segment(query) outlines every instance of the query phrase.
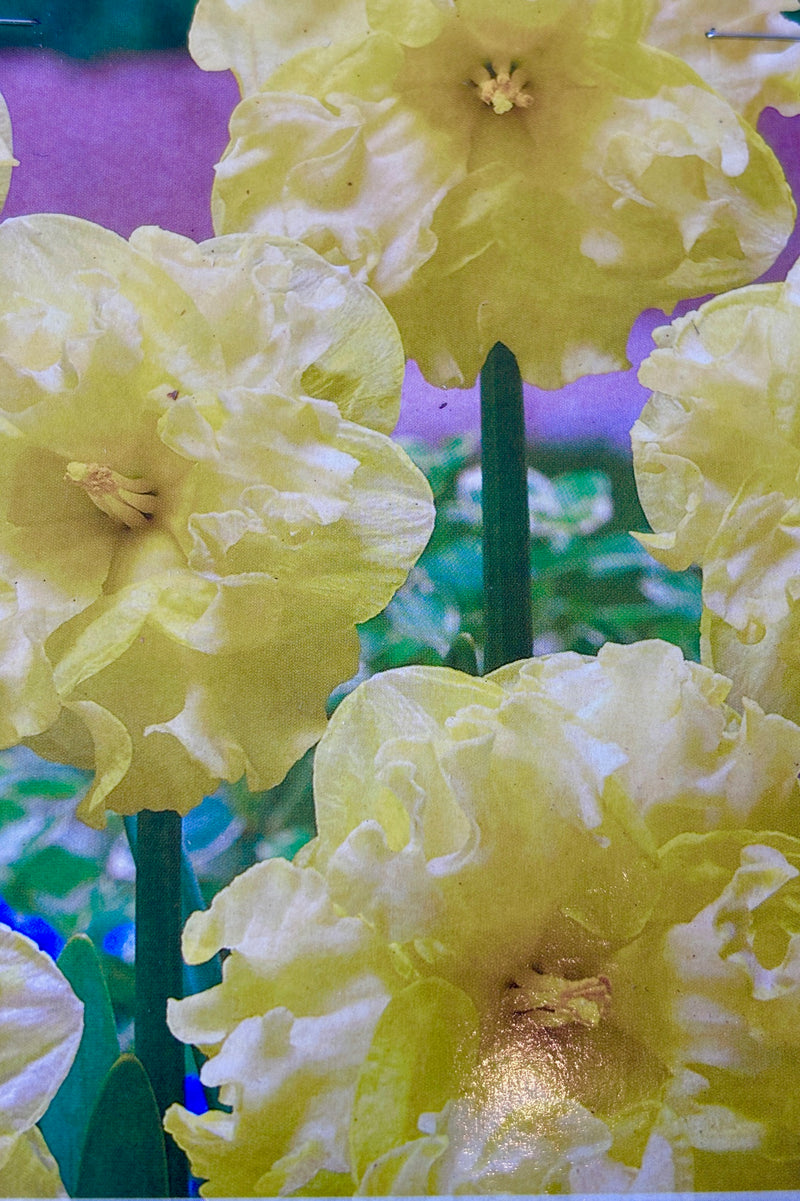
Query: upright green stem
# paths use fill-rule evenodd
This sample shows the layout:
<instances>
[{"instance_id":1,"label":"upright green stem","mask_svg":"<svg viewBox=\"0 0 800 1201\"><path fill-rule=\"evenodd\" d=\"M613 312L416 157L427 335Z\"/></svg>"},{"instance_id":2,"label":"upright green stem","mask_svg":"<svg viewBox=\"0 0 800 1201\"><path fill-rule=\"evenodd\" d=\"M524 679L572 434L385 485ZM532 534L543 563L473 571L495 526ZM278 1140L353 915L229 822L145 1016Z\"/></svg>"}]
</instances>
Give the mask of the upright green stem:
<instances>
[{"instance_id":1,"label":"upright green stem","mask_svg":"<svg viewBox=\"0 0 800 1201\"><path fill-rule=\"evenodd\" d=\"M484 672L531 655L532 633L530 570L530 536L522 382L515 356L499 341L490 351L480 377L481 410L484 607L486 620Z\"/></svg>"},{"instance_id":2,"label":"upright green stem","mask_svg":"<svg viewBox=\"0 0 800 1201\"><path fill-rule=\"evenodd\" d=\"M153 812L144 809L138 816L136 846L136 979L135 1050L149 1076L159 1109L162 1115L170 1104L184 1100L184 1047L171 1035L166 1022L167 997L182 997L181 916L181 875L182 827L180 815L173 811ZM168 1135L166 1145L170 1195L184 1197L188 1194L188 1171L185 1156Z\"/></svg>"}]
</instances>

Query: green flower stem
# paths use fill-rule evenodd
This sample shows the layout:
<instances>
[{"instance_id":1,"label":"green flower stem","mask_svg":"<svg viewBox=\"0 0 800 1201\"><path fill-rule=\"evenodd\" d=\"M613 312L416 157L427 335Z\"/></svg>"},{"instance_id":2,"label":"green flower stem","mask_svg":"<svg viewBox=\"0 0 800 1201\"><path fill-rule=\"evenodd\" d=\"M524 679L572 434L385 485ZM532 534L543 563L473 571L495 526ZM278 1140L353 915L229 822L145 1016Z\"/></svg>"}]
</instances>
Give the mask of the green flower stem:
<instances>
[{"instance_id":1,"label":"green flower stem","mask_svg":"<svg viewBox=\"0 0 800 1201\"><path fill-rule=\"evenodd\" d=\"M195 965L183 964L182 996L193 995L216 986L222 982L222 958L218 953L205 963ZM204 899L186 847L181 839L181 876L182 926L191 914L197 910L205 910L207 906ZM137 852L137 818L126 815L123 819L126 834L135 861ZM222 1108L219 1102L218 1089L203 1086L209 1108ZM199 1074L206 1057L194 1046L191 1050L195 1071Z\"/></svg>"},{"instance_id":2,"label":"green flower stem","mask_svg":"<svg viewBox=\"0 0 800 1201\"><path fill-rule=\"evenodd\" d=\"M515 356L499 341L489 353L480 376L481 414L484 606L486 622L484 672L531 655L532 625L530 574L530 535L522 380Z\"/></svg>"},{"instance_id":3,"label":"green flower stem","mask_svg":"<svg viewBox=\"0 0 800 1201\"><path fill-rule=\"evenodd\" d=\"M144 810L137 817L136 857L136 986L135 1041L136 1053L151 1081L159 1111L162 1115L169 1105L184 1100L184 1047L171 1035L166 1022L167 997L182 997L181 897L182 828L180 814L170 810L155 812ZM168 1135L166 1142L170 1195L183 1197L188 1194L188 1168L184 1154Z\"/></svg>"},{"instance_id":4,"label":"green flower stem","mask_svg":"<svg viewBox=\"0 0 800 1201\"><path fill-rule=\"evenodd\" d=\"M205 963L197 965L183 965L183 996L191 995L213 987L222 981L222 961L219 953ZM207 908L190 858L182 842L181 851L181 875L182 925L186 922L191 913ZM136 817L125 816L123 820L126 833L134 860L136 860L137 842Z\"/></svg>"}]
</instances>

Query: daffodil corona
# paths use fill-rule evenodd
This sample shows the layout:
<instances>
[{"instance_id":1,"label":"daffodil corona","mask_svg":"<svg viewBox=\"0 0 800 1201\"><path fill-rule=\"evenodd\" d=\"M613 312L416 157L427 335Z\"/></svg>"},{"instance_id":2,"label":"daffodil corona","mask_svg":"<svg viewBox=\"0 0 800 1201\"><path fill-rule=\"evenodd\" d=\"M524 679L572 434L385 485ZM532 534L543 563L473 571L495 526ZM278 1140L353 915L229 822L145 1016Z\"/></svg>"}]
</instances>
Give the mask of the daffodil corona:
<instances>
[{"instance_id":1,"label":"daffodil corona","mask_svg":"<svg viewBox=\"0 0 800 1201\"><path fill-rule=\"evenodd\" d=\"M86 821L102 825L106 807L125 813L170 807L185 813L220 781L246 777L256 789L274 784L323 730L327 694L358 667L356 625L384 607L425 545L434 517L426 480L386 434L396 420L404 360L393 322L375 296L304 247L244 236L196 244L159 230L138 230L130 242L77 218L41 216L8 221L0 230L4 268L0 287L0 743L25 742L47 756L94 770L94 782L79 812Z\"/></svg>"},{"instance_id":2,"label":"daffodil corona","mask_svg":"<svg viewBox=\"0 0 800 1201\"><path fill-rule=\"evenodd\" d=\"M512 349L527 380L551 388L589 372L621 368L630 325L645 306L671 308L678 299L745 284L769 266L787 239L793 220L792 202L778 163L753 129L680 60L639 41L653 10L644 0L496 0L342 0L331 7L304 0L287 14L281 0L200 0L190 42L201 66L234 68L244 95L230 122L231 141L217 171L212 208L217 231L254 230L297 237L375 288L398 322L407 356L416 359L431 381L448 385L471 383L496 340Z\"/></svg>"},{"instance_id":3,"label":"daffodil corona","mask_svg":"<svg viewBox=\"0 0 800 1201\"><path fill-rule=\"evenodd\" d=\"M171 1005L172 1030L210 1056L202 1076L231 1110L196 1116L173 1106L165 1123L187 1152L208 1196L341 1195L659 1191L792 1186L798 1169L796 1039L800 1002L795 908L800 889L799 728L748 703L741 717L725 705L728 681L682 658L677 648L653 642L604 648L595 659L567 653L516 663L480 679L439 668L408 668L372 678L341 704L318 748L314 777L319 836L294 860L264 862L239 877L186 925L183 953L194 964L227 947L222 986Z\"/></svg>"}]
</instances>

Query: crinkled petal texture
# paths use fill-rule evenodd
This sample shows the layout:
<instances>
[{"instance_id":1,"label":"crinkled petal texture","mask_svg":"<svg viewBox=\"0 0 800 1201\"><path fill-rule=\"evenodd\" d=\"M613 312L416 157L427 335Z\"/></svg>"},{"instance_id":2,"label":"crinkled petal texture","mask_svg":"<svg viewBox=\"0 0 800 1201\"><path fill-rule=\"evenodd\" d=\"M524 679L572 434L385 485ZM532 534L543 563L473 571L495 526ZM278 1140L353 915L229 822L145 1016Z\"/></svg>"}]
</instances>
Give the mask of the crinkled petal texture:
<instances>
[{"instance_id":1,"label":"crinkled petal texture","mask_svg":"<svg viewBox=\"0 0 800 1201\"><path fill-rule=\"evenodd\" d=\"M662 1191L725 1187L739 1169L763 1188L784 1188L798 1168L796 1059L800 992L797 924L800 728L750 703L741 717L724 703L729 683L662 642L605 647L595 659L568 653L512 664L480 680L445 669L410 667L372 678L340 704L317 751L315 777L318 835L290 865L276 859L246 872L187 923L183 951L192 963L228 947L221 986L170 1006L171 1028L209 1055L202 1078L221 1087L231 1112L196 1116L173 1106L166 1126L187 1150L207 1196L317 1194L401 1195L565 1191Z\"/></svg>"},{"instance_id":2,"label":"crinkled petal texture","mask_svg":"<svg viewBox=\"0 0 800 1201\"><path fill-rule=\"evenodd\" d=\"M5 746L24 739L40 753L95 770L94 783L79 812L89 823L102 824L106 807L130 814L142 808L187 810L223 779L246 777L255 789L275 784L324 729L326 696L358 666L357 624L383 608L425 545L434 516L426 480L385 433L396 419L404 359L393 323L375 296L305 248L245 235L198 245L159 230L138 230L131 243L86 222L61 216L7 221L0 231L5 269L0 287L0 738Z\"/></svg>"},{"instance_id":3,"label":"crinkled petal texture","mask_svg":"<svg viewBox=\"0 0 800 1201\"><path fill-rule=\"evenodd\" d=\"M800 113L800 43L794 41L706 38L705 33L711 29L727 32L761 33L776 38L797 38L798 25L786 17L771 0L709 0L700 7L691 0L650 0L651 16L644 33L645 41L685 60L699 75L754 124L763 108L771 106L788 116ZM788 4L786 11L796 11L797 4Z\"/></svg>"},{"instance_id":4,"label":"crinkled petal texture","mask_svg":"<svg viewBox=\"0 0 800 1201\"><path fill-rule=\"evenodd\" d=\"M83 1006L53 961L24 936L0 924L0 1115L0 1197L66 1197L56 1164L35 1124L44 1114L67 1074L79 1046L83 1028Z\"/></svg>"},{"instance_id":5,"label":"crinkled petal texture","mask_svg":"<svg viewBox=\"0 0 800 1201\"><path fill-rule=\"evenodd\" d=\"M213 330L222 348L229 384L259 387L272 380L281 390L333 401L345 419L390 434L397 422L403 366L396 328L389 314L364 285L356 284L341 271L325 270L318 256L304 247L278 239L255 238L245 235L216 238L200 245L152 226L133 231L131 245L157 264L189 294Z\"/></svg>"},{"instance_id":6,"label":"crinkled petal texture","mask_svg":"<svg viewBox=\"0 0 800 1201\"><path fill-rule=\"evenodd\" d=\"M203 1082L220 1088L220 1101L233 1107L230 1115L215 1110L199 1119L177 1107L170 1109L166 1127L190 1153L194 1171L210 1180L205 1193L215 1196L277 1195L300 1189L312 1178L331 1184L338 1178L349 1179L349 1123L358 1071L367 1056L375 1026L392 993L403 986L389 948L360 917L339 914L320 875L275 859L246 872L216 897L209 911L191 917L184 934L184 954L189 962L202 962L224 946L231 951L224 964L222 985L178 1003L170 1002L170 1024L179 1038L199 1044L211 1057L203 1069Z\"/></svg>"},{"instance_id":7,"label":"crinkled petal texture","mask_svg":"<svg viewBox=\"0 0 800 1201\"><path fill-rule=\"evenodd\" d=\"M370 32L364 36L357 4L338 5L308 26L303 5L302 35L278 35L281 64L254 89L252 71L231 122L231 140L217 171L212 210L217 231L255 230L298 238L375 287L398 322L406 352L439 385L471 384L492 345L500 339L517 355L526 379L546 387L625 365L626 338L634 318L648 305L670 310L678 299L747 283L771 264L791 231L794 209L777 161L754 131L681 60L636 40L650 12L645 0L569 0L558 4L511 0L488 7L479 0L373 0L365 6ZM214 0L224 14L216 52L201 55L202 65L228 63L243 72L237 40L260 15L255 45L272 44L274 0L244 5ZM205 46L211 23L198 17Z\"/></svg>"},{"instance_id":8,"label":"crinkled petal texture","mask_svg":"<svg viewBox=\"0 0 800 1201\"><path fill-rule=\"evenodd\" d=\"M641 365L640 380L655 391L631 433L639 494L654 533L640 537L652 554L677 570L697 562L703 569L703 660L734 679L736 694L754 697L766 708L800 719L800 678L796 636L800 593L800 414L796 385L800 363L800 268L794 267L785 283L751 287L712 301L655 334L660 347Z\"/></svg>"},{"instance_id":9,"label":"crinkled petal texture","mask_svg":"<svg viewBox=\"0 0 800 1201\"><path fill-rule=\"evenodd\" d=\"M254 92L286 57L317 45L322 41L364 37L368 31L364 0L329 0L322 6L312 0L293 0L291 5L275 0L199 0L194 13L189 36L189 49L196 62L205 70L233 70L244 95Z\"/></svg>"}]
</instances>

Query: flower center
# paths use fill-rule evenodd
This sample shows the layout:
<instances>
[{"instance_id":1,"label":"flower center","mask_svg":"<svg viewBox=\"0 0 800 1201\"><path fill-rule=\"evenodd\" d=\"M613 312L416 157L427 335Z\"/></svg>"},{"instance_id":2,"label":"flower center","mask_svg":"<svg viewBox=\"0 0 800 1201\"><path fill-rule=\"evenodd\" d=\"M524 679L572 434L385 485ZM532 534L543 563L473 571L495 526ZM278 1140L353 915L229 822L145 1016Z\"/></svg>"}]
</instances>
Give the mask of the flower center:
<instances>
[{"instance_id":1,"label":"flower center","mask_svg":"<svg viewBox=\"0 0 800 1201\"><path fill-rule=\"evenodd\" d=\"M131 529L144 527L152 518L156 510L156 488L146 479L134 479L121 475L103 464L72 462L67 465L65 479L77 484L85 490L94 504L111 518Z\"/></svg>"},{"instance_id":2,"label":"flower center","mask_svg":"<svg viewBox=\"0 0 800 1201\"><path fill-rule=\"evenodd\" d=\"M606 976L595 976L577 980L571 980L527 968L516 974L503 998L503 1007L512 1015L526 1015L536 1026L552 1028L573 1025L596 1028L607 1012L611 1001L611 984Z\"/></svg>"},{"instance_id":3,"label":"flower center","mask_svg":"<svg viewBox=\"0 0 800 1201\"><path fill-rule=\"evenodd\" d=\"M495 64L490 63L476 69L470 78L477 88L480 99L497 114L507 113L515 108L527 108L534 104L534 97L524 90L529 78L523 70L508 63Z\"/></svg>"}]
</instances>

